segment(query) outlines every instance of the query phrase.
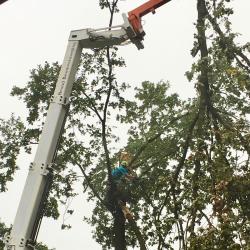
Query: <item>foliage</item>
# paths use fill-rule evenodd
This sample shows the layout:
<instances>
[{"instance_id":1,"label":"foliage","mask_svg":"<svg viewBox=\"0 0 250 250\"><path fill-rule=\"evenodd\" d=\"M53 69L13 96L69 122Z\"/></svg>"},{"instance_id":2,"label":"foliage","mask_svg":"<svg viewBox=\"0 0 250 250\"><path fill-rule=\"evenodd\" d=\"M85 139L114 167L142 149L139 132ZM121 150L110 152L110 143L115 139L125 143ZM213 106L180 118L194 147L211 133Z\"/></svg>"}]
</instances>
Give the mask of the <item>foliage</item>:
<instances>
[{"instance_id":1,"label":"foliage","mask_svg":"<svg viewBox=\"0 0 250 250\"><path fill-rule=\"evenodd\" d=\"M49 248L45 245L41 243L39 243L37 244L35 249L38 250L49 250Z\"/></svg>"},{"instance_id":2,"label":"foliage","mask_svg":"<svg viewBox=\"0 0 250 250\"><path fill-rule=\"evenodd\" d=\"M58 208L59 204L66 205L67 198L75 196L74 183L79 181L79 176L84 177L82 183L84 192L88 192L88 199L97 202L91 217L84 220L95 228L94 238L105 249L109 249L115 245L117 235L114 232L113 227L119 216L107 205L105 198L108 186L112 186L111 167L117 162L121 148L116 130L128 127L128 140L125 148L133 157L130 163L140 177L131 184L132 199L131 209L147 245L159 249L174 249L177 244L180 249L250 249L250 212L249 208L250 192L249 163L249 133L250 77L249 44L240 45L236 42L238 34L232 32L229 18L233 11L228 0L217 0L211 1L197 0L197 9L198 15L194 45L191 54L195 58L195 62L186 74L188 80L193 83L198 95L194 98L184 101L176 94L169 94L169 83L163 81L155 83L146 81L134 90L134 99L122 97L129 85L118 83L115 74L115 68L125 66L124 60L118 56L118 48L106 48L82 53L81 62L74 85L66 123L54 166L55 175L45 214L56 219L59 215ZM14 87L11 94L16 96L26 104L28 111L26 123L12 116L9 121L0 120L1 143L1 168L0 177L1 191L5 191L7 182L12 180L13 175L17 168L16 160L21 148L30 153L39 138L49 104L49 100L53 93L60 68L58 63L50 64L46 61L45 65L31 71L30 80L24 88ZM112 24L113 16L118 10L118 1L99 1L100 8L110 11L110 25ZM127 225L126 245L134 247L139 246L138 238L132 227Z\"/></svg>"},{"instance_id":3,"label":"foliage","mask_svg":"<svg viewBox=\"0 0 250 250\"><path fill-rule=\"evenodd\" d=\"M17 157L20 152L20 148L23 143L22 141L24 129L24 126L20 119L21 118L15 118L13 114L10 119L6 121L0 118L0 192L6 192L6 186L7 182L13 180L13 175L18 168L16 164Z\"/></svg>"}]
</instances>

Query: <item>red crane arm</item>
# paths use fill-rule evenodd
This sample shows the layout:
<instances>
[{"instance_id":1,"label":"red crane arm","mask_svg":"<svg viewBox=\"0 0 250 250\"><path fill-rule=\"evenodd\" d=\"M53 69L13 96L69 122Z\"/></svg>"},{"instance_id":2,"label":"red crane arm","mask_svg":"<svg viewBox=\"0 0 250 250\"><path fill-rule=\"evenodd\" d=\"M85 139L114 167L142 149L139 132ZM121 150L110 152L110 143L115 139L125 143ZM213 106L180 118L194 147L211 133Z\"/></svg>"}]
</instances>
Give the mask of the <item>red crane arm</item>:
<instances>
[{"instance_id":1,"label":"red crane arm","mask_svg":"<svg viewBox=\"0 0 250 250\"><path fill-rule=\"evenodd\" d=\"M128 19L134 30L137 34L141 34L144 33L142 27L141 21L141 17L151 12L154 14L156 9L165 4L168 2L172 1L170 0L149 0L149 1L136 8L128 13Z\"/></svg>"}]
</instances>

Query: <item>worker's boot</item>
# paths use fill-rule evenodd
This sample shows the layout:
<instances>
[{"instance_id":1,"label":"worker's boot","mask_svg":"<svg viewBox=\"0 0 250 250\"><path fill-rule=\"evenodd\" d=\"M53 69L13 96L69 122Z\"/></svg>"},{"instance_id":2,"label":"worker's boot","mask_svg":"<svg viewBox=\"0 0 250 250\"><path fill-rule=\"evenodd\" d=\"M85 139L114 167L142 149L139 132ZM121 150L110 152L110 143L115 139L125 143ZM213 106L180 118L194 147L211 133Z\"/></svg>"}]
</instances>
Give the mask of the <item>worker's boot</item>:
<instances>
[{"instance_id":1,"label":"worker's boot","mask_svg":"<svg viewBox=\"0 0 250 250\"><path fill-rule=\"evenodd\" d=\"M128 220L132 220L133 219L133 215L127 207L124 207L126 208L122 211L124 215L124 217Z\"/></svg>"},{"instance_id":2,"label":"worker's boot","mask_svg":"<svg viewBox=\"0 0 250 250\"><path fill-rule=\"evenodd\" d=\"M118 202L119 206L120 206L125 218L129 220L132 220L133 218L133 216L129 209L124 202L120 201Z\"/></svg>"}]
</instances>

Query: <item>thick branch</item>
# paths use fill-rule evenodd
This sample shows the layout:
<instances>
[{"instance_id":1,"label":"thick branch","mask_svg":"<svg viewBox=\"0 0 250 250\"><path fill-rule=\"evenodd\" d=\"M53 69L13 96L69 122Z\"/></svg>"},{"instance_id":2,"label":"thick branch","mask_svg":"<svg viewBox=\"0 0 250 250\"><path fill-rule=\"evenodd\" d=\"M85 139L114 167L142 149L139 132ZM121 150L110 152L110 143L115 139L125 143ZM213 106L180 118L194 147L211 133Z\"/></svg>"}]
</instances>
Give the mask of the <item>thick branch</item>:
<instances>
[{"instance_id":1,"label":"thick branch","mask_svg":"<svg viewBox=\"0 0 250 250\"><path fill-rule=\"evenodd\" d=\"M208 72L209 74L208 55L208 50L205 31L206 31L205 21L207 12L206 11L205 0L198 0L197 4L198 18L197 23L198 39L199 47L201 58L201 72L199 78L199 82L198 89L200 93L200 108L204 109L205 105L207 108L208 112L210 111L211 107L210 92L209 85Z\"/></svg>"},{"instance_id":2,"label":"thick branch","mask_svg":"<svg viewBox=\"0 0 250 250\"><path fill-rule=\"evenodd\" d=\"M104 207L107 207L107 205L104 201L100 196L97 191L92 184L90 179L88 175L85 173L84 169L80 163L76 161L74 157L73 158L72 156L71 161L73 165L77 165L82 173L87 183L87 184L94 194L95 196L101 203ZM62 149L65 153L67 151L62 148Z\"/></svg>"},{"instance_id":3,"label":"thick branch","mask_svg":"<svg viewBox=\"0 0 250 250\"><path fill-rule=\"evenodd\" d=\"M241 50L233 43L234 42L229 40L222 31L219 25L216 21L216 19L211 16L208 11L205 5L205 9L207 17L209 21L212 25L212 26L215 31L219 36L224 43L225 44L226 44L227 49L231 50L232 53L234 53L234 56L238 62L237 58L237 54L248 66L248 69L245 65L244 68L247 69L249 72L250 70L250 61L247 56L243 54ZM242 66L242 63L241 64Z\"/></svg>"},{"instance_id":4,"label":"thick branch","mask_svg":"<svg viewBox=\"0 0 250 250\"><path fill-rule=\"evenodd\" d=\"M182 156L179 161L179 163L175 171L174 172L171 182L171 185L169 189L167 190L165 198L162 205L159 210L158 216L159 218L161 214L163 209L166 205L168 201L170 193L170 192L174 190L179 176L179 174L184 165L187 153L190 143L191 142L194 128L199 118L200 112L201 111L199 111L194 118L189 128L185 142L183 147L183 151Z\"/></svg>"},{"instance_id":5,"label":"thick branch","mask_svg":"<svg viewBox=\"0 0 250 250\"><path fill-rule=\"evenodd\" d=\"M107 57L109 70L108 75L108 85L109 83L108 91L104 107L103 111L102 130L102 141L104 149L106 161L106 165L108 172L108 179L111 186L111 190L115 189L114 188L114 184L112 178L111 172L112 172L111 164L107 142L106 133L106 127L107 111L110 98L113 87L112 84L113 78L112 80L113 65L111 61L110 49L108 46L107 51ZM118 0L115 1L113 1L112 6L112 8L109 3L108 3L110 10L110 16L109 27L111 27L113 22L113 18L115 10Z\"/></svg>"},{"instance_id":6,"label":"thick branch","mask_svg":"<svg viewBox=\"0 0 250 250\"><path fill-rule=\"evenodd\" d=\"M198 192L199 187L197 183L198 180L200 175L201 165L200 161L196 160L195 161L195 168L194 173L192 179L192 184L193 188L192 193L193 205L191 211L191 218L192 216L190 227L190 232L191 236L194 235L195 223L197 215L198 208L197 204Z\"/></svg>"},{"instance_id":7,"label":"thick branch","mask_svg":"<svg viewBox=\"0 0 250 250\"><path fill-rule=\"evenodd\" d=\"M147 250L146 244L144 239L141 233L139 228L136 223L136 222L132 217L130 220L129 218L129 223L135 234L137 238L140 245L140 250Z\"/></svg>"},{"instance_id":8,"label":"thick branch","mask_svg":"<svg viewBox=\"0 0 250 250\"><path fill-rule=\"evenodd\" d=\"M75 161L74 160L74 164L78 166L82 173L89 187L92 191L97 199L100 201L103 206L107 208L107 204L104 201L99 195L97 191L92 184L90 179L86 173L85 172L83 168L80 163L79 163Z\"/></svg>"},{"instance_id":9,"label":"thick branch","mask_svg":"<svg viewBox=\"0 0 250 250\"><path fill-rule=\"evenodd\" d=\"M174 209L174 214L176 221L177 227L178 225L179 237L179 248L184 250L186 249L185 238L182 222L179 217L179 205L177 203L175 192L173 192L172 195L173 195Z\"/></svg>"}]
</instances>

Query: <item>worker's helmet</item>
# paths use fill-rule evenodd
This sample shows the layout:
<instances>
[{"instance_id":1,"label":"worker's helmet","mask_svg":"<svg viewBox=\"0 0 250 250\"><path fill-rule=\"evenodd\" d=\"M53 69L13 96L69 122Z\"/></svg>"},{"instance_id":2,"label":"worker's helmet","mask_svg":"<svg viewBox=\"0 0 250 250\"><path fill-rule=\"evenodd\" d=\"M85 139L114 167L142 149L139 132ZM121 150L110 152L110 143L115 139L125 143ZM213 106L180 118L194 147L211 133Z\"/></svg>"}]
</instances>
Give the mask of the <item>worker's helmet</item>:
<instances>
[{"instance_id":1,"label":"worker's helmet","mask_svg":"<svg viewBox=\"0 0 250 250\"><path fill-rule=\"evenodd\" d=\"M128 167L128 162L126 161L122 161L121 164L121 166L126 167Z\"/></svg>"},{"instance_id":2,"label":"worker's helmet","mask_svg":"<svg viewBox=\"0 0 250 250\"><path fill-rule=\"evenodd\" d=\"M124 151L123 150L120 154L120 161L125 161L129 162L131 160L131 156L128 152Z\"/></svg>"}]
</instances>

